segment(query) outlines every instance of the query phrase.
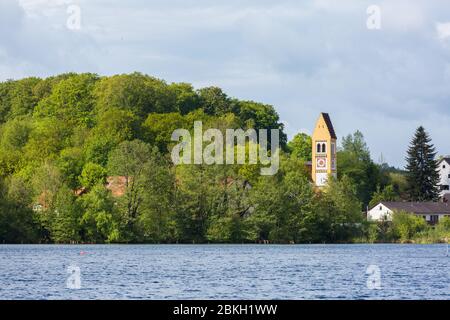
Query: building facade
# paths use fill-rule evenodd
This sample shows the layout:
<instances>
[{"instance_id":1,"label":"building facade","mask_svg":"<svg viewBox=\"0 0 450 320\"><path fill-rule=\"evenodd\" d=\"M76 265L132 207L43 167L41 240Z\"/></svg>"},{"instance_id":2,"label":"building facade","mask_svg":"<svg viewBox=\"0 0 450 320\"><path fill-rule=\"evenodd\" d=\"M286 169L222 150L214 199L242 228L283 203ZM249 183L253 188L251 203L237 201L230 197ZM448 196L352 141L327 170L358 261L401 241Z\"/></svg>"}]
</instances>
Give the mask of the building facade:
<instances>
[{"instance_id":1,"label":"building facade","mask_svg":"<svg viewBox=\"0 0 450 320\"><path fill-rule=\"evenodd\" d=\"M330 176L337 178L337 163L336 161L337 147L336 143L337 139L332 123L328 114L326 113L321 113L315 127L312 137L312 155L311 172L313 181L317 187L325 187Z\"/></svg>"},{"instance_id":2,"label":"building facade","mask_svg":"<svg viewBox=\"0 0 450 320\"><path fill-rule=\"evenodd\" d=\"M439 183L440 197L444 199L447 194L450 194L450 157L444 157L444 158L440 160L438 164L440 179Z\"/></svg>"}]
</instances>

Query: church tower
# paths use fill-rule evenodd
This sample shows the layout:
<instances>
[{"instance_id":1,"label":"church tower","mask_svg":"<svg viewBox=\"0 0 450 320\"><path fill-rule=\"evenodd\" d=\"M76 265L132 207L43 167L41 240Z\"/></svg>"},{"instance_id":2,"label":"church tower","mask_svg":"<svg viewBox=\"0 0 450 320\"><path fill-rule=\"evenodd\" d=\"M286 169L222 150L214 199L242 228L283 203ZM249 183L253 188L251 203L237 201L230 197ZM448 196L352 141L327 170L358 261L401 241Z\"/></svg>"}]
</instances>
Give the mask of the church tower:
<instances>
[{"instance_id":1,"label":"church tower","mask_svg":"<svg viewBox=\"0 0 450 320\"><path fill-rule=\"evenodd\" d=\"M326 184L330 176L337 177L336 151L336 142L337 138L328 113L321 113L314 130L312 137L312 179L317 187L324 187Z\"/></svg>"}]
</instances>

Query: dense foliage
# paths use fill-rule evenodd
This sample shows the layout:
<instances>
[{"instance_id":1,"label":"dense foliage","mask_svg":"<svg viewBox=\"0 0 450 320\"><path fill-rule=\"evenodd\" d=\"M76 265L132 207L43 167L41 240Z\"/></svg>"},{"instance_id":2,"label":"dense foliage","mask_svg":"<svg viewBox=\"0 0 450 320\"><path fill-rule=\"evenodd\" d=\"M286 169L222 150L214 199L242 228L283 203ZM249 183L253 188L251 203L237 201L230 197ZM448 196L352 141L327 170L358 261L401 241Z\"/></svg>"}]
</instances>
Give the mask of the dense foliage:
<instances>
[{"instance_id":1,"label":"dense foliage","mask_svg":"<svg viewBox=\"0 0 450 320\"><path fill-rule=\"evenodd\" d=\"M364 222L362 210L374 196L378 200L402 197L405 191L404 175L386 166L373 163L361 132L345 137L338 159L339 179L331 181L327 189L322 192L313 189L306 163L311 158L311 137L300 133L288 144L277 113L272 106L251 101L242 101L228 97L220 88L212 87L196 90L188 83L168 83L139 73L103 77L93 74L74 74L70 73L44 79L30 78L0 83L0 242L13 243L27 242L42 243L85 243L138 242L161 243L249 242L268 241L280 243L347 242L367 236L371 226ZM248 128L281 129L281 168L275 176L260 176L258 165L190 165L174 166L170 160L171 134L177 127L192 130L194 121L203 121L203 128Z\"/></svg>"}]
</instances>

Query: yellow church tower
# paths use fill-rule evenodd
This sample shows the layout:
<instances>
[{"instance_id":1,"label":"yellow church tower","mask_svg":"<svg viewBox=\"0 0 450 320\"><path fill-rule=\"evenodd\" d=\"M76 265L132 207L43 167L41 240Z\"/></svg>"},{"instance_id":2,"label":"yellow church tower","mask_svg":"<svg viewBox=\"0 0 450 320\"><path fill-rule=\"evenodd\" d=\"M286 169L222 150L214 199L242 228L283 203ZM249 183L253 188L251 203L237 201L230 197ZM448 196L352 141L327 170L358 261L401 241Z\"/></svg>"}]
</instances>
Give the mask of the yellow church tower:
<instances>
[{"instance_id":1,"label":"yellow church tower","mask_svg":"<svg viewBox=\"0 0 450 320\"><path fill-rule=\"evenodd\" d=\"M314 130L312 137L312 179L317 187L325 187L330 176L337 177L336 150L336 142L337 138L331 121L328 113L321 113Z\"/></svg>"}]
</instances>

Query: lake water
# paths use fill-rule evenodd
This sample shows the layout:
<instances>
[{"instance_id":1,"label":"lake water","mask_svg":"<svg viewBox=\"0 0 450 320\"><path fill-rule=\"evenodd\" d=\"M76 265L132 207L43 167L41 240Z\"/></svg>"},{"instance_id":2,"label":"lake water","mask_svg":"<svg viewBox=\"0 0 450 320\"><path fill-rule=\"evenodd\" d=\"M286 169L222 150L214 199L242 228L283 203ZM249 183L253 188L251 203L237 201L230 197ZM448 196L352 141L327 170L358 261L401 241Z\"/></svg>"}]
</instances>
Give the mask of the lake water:
<instances>
[{"instance_id":1,"label":"lake water","mask_svg":"<svg viewBox=\"0 0 450 320\"><path fill-rule=\"evenodd\" d=\"M266 245L67 245L0 245L0 299L450 299L450 257L446 256L446 245L296 245L288 246ZM71 268L80 270L80 282L75 282L68 272Z\"/></svg>"}]
</instances>

